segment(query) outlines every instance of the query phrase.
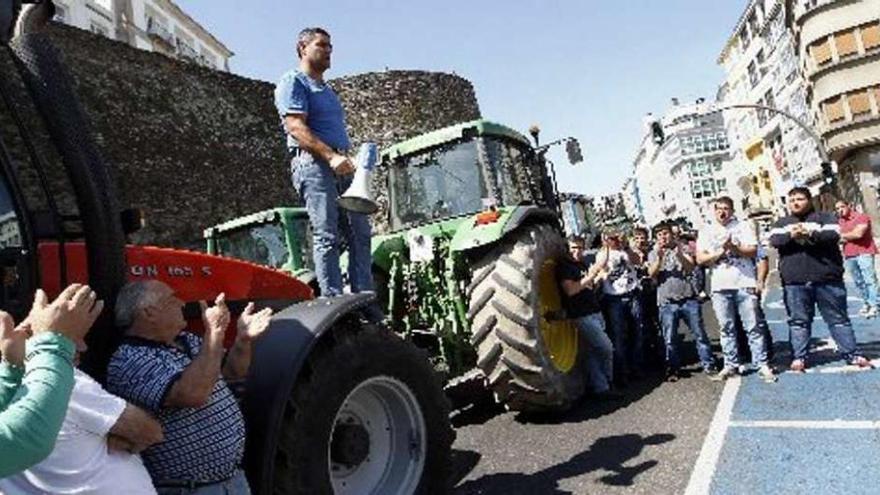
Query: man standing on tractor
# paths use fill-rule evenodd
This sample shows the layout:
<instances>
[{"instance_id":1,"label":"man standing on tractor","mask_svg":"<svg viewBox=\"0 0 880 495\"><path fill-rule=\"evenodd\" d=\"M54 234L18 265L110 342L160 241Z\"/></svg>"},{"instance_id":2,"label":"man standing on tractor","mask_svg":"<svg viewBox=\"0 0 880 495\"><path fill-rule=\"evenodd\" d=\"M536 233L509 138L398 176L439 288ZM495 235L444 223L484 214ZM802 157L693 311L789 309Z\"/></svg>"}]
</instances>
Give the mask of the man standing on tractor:
<instances>
[{"instance_id":1,"label":"man standing on tractor","mask_svg":"<svg viewBox=\"0 0 880 495\"><path fill-rule=\"evenodd\" d=\"M296 46L300 66L283 75L275 91L275 103L283 124L290 163L293 186L306 206L313 232L314 266L322 297L342 294L343 285L339 262L340 250L340 228L347 239L349 256L349 277L352 293L373 290L370 253L371 227L367 215L339 210L337 202L339 195L350 185L355 167L351 159L346 155L351 146L346 128L344 111L337 95L324 80L324 73L330 68L332 46L329 33L321 28L304 28L299 34Z\"/></svg>"}]
</instances>

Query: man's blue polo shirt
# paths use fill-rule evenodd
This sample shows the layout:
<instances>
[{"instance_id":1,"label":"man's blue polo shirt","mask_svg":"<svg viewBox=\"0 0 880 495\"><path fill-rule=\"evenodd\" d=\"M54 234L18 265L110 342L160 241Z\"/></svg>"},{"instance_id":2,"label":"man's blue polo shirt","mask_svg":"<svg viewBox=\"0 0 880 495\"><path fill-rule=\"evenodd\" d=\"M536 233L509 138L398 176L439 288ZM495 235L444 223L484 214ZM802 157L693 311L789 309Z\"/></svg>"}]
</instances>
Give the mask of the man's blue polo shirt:
<instances>
[{"instance_id":1,"label":"man's blue polo shirt","mask_svg":"<svg viewBox=\"0 0 880 495\"><path fill-rule=\"evenodd\" d=\"M175 481L218 482L232 477L242 461L245 441L245 428L243 416L233 395L223 379L219 377L207 403L200 408L179 408L163 407L163 403L173 385L199 352L202 339L185 331L175 339L180 348L145 339L128 337L112 356L108 369L107 390L153 413L163 426L165 441L152 446L140 454L154 482Z\"/></svg>"},{"instance_id":2,"label":"man's blue polo shirt","mask_svg":"<svg viewBox=\"0 0 880 495\"><path fill-rule=\"evenodd\" d=\"M338 96L326 83L314 80L304 73L297 70L292 70L283 75L275 89L275 103L283 124L284 118L291 114L306 114L306 123L310 130L323 142L332 148L345 151L349 149L351 145L345 124L345 114ZM288 148L298 147L296 140L284 129Z\"/></svg>"}]
</instances>

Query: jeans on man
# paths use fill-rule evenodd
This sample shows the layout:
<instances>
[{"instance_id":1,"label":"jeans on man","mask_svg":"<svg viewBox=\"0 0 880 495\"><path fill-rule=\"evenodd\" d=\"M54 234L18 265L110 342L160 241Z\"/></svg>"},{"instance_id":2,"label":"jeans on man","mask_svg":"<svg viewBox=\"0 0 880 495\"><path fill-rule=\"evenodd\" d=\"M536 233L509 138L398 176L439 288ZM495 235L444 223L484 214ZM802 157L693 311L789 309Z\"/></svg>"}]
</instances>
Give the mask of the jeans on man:
<instances>
[{"instance_id":1,"label":"jeans on man","mask_svg":"<svg viewBox=\"0 0 880 495\"><path fill-rule=\"evenodd\" d=\"M694 338L701 364L704 369L714 369L714 358L712 354L711 345L703 321L700 302L696 299L691 298L682 301L668 302L660 306L659 311L666 352L666 362L669 370L679 370L680 364L677 339L679 323L683 320L689 329Z\"/></svg>"},{"instance_id":2,"label":"jeans on man","mask_svg":"<svg viewBox=\"0 0 880 495\"><path fill-rule=\"evenodd\" d=\"M604 299L606 303L609 331L614 348L614 364L618 372L617 376L624 377L630 372L641 372L643 367L643 351L645 328L645 324L639 291L633 291L623 295L605 295ZM627 339L628 328L632 329L631 339Z\"/></svg>"},{"instance_id":3,"label":"jeans on man","mask_svg":"<svg viewBox=\"0 0 880 495\"><path fill-rule=\"evenodd\" d=\"M590 388L593 393L601 393L609 390L613 376L613 362L614 350L611 342L605 331L605 324L601 313L593 313L574 320L580 332L580 336L584 338L587 346L588 376Z\"/></svg>"},{"instance_id":4,"label":"jeans on man","mask_svg":"<svg viewBox=\"0 0 880 495\"><path fill-rule=\"evenodd\" d=\"M863 301L866 306L874 307L878 307L878 289L875 269L874 256L869 254L855 256L846 258L845 263L846 269L852 277Z\"/></svg>"},{"instance_id":5,"label":"jeans on man","mask_svg":"<svg viewBox=\"0 0 880 495\"><path fill-rule=\"evenodd\" d=\"M739 366L738 347L736 337L735 319L738 314L744 330L748 338L749 347L752 355L752 363L757 367L768 363L767 354L762 336L757 324L757 313L758 299L754 289L730 289L712 292L712 304L720 329L720 338L725 367L730 368Z\"/></svg>"},{"instance_id":6,"label":"jeans on man","mask_svg":"<svg viewBox=\"0 0 880 495\"><path fill-rule=\"evenodd\" d=\"M156 488L158 495L250 495L251 492L243 470L238 470L234 476L228 480L212 484L195 487L175 486L163 486L161 481L158 483Z\"/></svg>"},{"instance_id":7,"label":"jeans on man","mask_svg":"<svg viewBox=\"0 0 880 495\"><path fill-rule=\"evenodd\" d=\"M337 201L340 194L350 185L353 176L337 177L327 163L315 159L311 154L302 152L291 160L292 182L298 194L305 202L313 233L313 248L316 277L320 286L322 296L333 296L342 294L343 286L339 263L340 251L340 229L348 244L348 273L352 293L373 290L370 246L371 228L368 216L339 209Z\"/></svg>"},{"instance_id":8,"label":"jeans on man","mask_svg":"<svg viewBox=\"0 0 880 495\"><path fill-rule=\"evenodd\" d=\"M789 314L789 323L794 359L805 359L808 353L809 343L811 336L812 324L817 306L843 358L849 361L856 355L856 342L853 330L847 312L846 289L843 283L838 282L833 283L812 283L784 286L785 303Z\"/></svg>"}]
</instances>

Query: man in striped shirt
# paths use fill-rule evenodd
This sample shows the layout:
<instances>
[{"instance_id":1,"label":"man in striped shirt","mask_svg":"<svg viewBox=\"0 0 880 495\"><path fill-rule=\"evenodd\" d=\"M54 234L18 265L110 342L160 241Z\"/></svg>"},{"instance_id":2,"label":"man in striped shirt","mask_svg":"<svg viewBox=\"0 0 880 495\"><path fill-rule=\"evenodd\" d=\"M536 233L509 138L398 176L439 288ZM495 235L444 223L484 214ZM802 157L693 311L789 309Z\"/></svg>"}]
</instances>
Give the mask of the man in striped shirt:
<instances>
[{"instance_id":1,"label":"man in striped shirt","mask_svg":"<svg viewBox=\"0 0 880 495\"><path fill-rule=\"evenodd\" d=\"M847 313L847 293L843 280L843 260L839 249L840 231L836 217L829 213L815 211L812 206L812 196L808 188L795 187L788 194L789 215L778 220L771 231L770 243L779 252L779 271L784 291L785 305L788 311L790 332L794 358L790 366L792 372L804 372L807 366L807 357L813 319L816 306L827 325L841 355L848 363L860 367L872 368L870 361L858 352L853 329Z\"/></svg>"},{"instance_id":2,"label":"man in striped shirt","mask_svg":"<svg viewBox=\"0 0 880 495\"><path fill-rule=\"evenodd\" d=\"M271 310L255 311L251 302L239 318L235 343L227 354L223 346L224 336L231 317L223 294L218 295L212 308L203 305L204 339L183 331L187 325L182 313L183 303L169 286L157 280L130 282L119 293L116 308L116 324L125 330L124 340L111 359L108 369L107 387L109 391L153 413L162 424L166 439L142 452L143 460L159 493L177 493L184 489L189 493L249 493L247 482L240 468L244 447L245 429L243 416L225 380L245 378L251 359L251 344L268 326Z\"/></svg>"}]
</instances>

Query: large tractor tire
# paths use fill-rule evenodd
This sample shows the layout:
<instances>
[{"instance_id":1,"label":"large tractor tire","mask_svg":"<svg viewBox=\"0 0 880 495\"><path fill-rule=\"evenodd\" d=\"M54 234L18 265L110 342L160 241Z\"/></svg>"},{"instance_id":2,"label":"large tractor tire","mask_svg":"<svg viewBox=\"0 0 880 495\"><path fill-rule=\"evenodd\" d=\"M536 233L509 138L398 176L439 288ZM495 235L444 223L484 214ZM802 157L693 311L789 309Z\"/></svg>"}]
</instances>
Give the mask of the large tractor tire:
<instances>
[{"instance_id":1,"label":"large tractor tire","mask_svg":"<svg viewBox=\"0 0 880 495\"><path fill-rule=\"evenodd\" d=\"M276 460L273 492L279 494L420 494L447 493L450 473L450 451L454 436L449 419L449 407L439 380L422 351L388 330L368 326L363 330L337 328L318 343L300 374L285 412Z\"/></svg>"},{"instance_id":2,"label":"large tractor tire","mask_svg":"<svg viewBox=\"0 0 880 495\"><path fill-rule=\"evenodd\" d=\"M472 279L468 289L470 301L468 315L472 333L471 341L477 351L477 365L486 375L497 400L512 410L539 412L566 409L583 394L585 384L584 359L576 328L569 320L559 319L561 300L555 274L557 261L564 255L564 241L556 229L548 225L535 224L521 228L474 264Z\"/></svg>"}]
</instances>

